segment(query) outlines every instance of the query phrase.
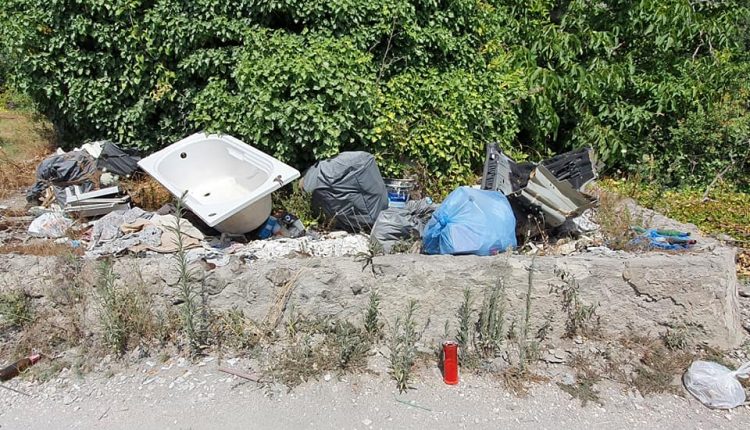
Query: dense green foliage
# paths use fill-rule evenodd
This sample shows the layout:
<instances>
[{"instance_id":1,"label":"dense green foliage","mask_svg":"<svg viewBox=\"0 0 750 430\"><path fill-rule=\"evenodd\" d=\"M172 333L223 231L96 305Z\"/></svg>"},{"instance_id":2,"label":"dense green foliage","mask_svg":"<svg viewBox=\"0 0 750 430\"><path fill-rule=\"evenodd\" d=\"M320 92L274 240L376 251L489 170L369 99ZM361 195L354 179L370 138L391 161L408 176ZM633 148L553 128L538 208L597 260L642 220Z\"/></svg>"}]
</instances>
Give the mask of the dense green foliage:
<instances>
[{"instance_id":1,"label":"dense green foliage","mask_svg":"<svg viewBox=\"0 0 750 430\"><path fill-rule=\"evenodd\" d=\"M445 189L470 179L482 162L485 142L500 142L514 157L539 156L582 145L591 145L610 168L654 172L666 184L705 184L720 172L747 188L747 175L741 166L748 157L750 8L744 0L379 0L3 0L0 4L0 68L6 68L13 83L30 95L70 145L82 139L107 137L128 145L152 150L201 129L228 132L299 167L349 148L375 152L386 175L398 175L409 169L424 172Z\"/></svg>"}]
</instances>

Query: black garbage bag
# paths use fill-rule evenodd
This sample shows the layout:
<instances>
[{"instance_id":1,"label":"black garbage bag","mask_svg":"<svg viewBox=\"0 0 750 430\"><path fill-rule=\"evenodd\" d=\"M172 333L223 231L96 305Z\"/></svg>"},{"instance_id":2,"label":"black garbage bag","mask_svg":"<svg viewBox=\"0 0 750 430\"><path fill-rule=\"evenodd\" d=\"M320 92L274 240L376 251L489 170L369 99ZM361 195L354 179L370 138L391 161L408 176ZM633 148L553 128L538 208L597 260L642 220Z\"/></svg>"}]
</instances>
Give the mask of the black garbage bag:
<instances>
[{"instance_id":1,"label":"black garbage bag","mask_svg":"<svg viewBox=\"0 0 750 430\"><path fill-rule=\"evenodd\" d=\"M64 207L66 200L64 188L74 185L79 185L84 193L94 188L93 178L96 171L96 161L87 151L74 151L63 154L55 154L44 159L37 168L36 176L37 180L33 186L27 191L26 197L28 202L35 203L39 201L44 192L49 186L53 186L58 204Z\"/></svg>"},{"instance_id":2,"label":"black garbage bag","mask_svg":"<svg viewBox=\"0 0 750 430\"><path fill-rule=\"evenodd\" d=\"M387 191L383 180L375 161L374 156L366 152L344 152L333 158L318 162L307 170L302 181L302 189L306 192L311 194L313 210L321 212L335 221L335 227L354 232L358 232L364 230L369 231L376 220L381 211L388 207Z\"/></svg>"},{"instance_id":3,"label":"black garbage bag","mask_svg":"<svg viewBox=\"0 0 750 430\"><path fill-rule=\"evenodd\" d=\"M133 151L127 151L120 148L112 142L105 142L102 146L102 150L97 161L97 167L101 170L106 170L106 171L119 176L128 176L135 172L139 168L137 163L142 158Z\"/></svg>"}]
</instances>

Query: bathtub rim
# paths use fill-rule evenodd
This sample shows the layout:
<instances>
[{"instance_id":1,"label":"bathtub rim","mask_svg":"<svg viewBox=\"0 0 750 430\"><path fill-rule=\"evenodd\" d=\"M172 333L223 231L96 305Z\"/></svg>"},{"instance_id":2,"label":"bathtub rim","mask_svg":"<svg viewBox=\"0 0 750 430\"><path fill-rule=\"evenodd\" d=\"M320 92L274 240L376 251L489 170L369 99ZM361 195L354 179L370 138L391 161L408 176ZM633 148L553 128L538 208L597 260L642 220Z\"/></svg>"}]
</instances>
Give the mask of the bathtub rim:
<instances>
[{"instance_id":1,"label":"bathtub rim","mask_svg":"<svg viewBox=\"0 0 750 430\"><path fill-rule=\"evenodd\" d=\"M159 173L159 167L166 157L200 141L207 140L219 140L227 144L240 152L249 153L270 163L271 169L265 182L251 192L253 197L222 205L207 205L199 203L195 197L190 195L189 189L184 201L185 205L210 227L214 227L270 194L300 177L299 171L268 154L228 134L199 132L184 138L140 160L138 164L143 170L170 191L174 196L179 198L186 190L180 188ZM216 216L208 216L212 213L216 213Z\"/></svg>"}]
</instances>

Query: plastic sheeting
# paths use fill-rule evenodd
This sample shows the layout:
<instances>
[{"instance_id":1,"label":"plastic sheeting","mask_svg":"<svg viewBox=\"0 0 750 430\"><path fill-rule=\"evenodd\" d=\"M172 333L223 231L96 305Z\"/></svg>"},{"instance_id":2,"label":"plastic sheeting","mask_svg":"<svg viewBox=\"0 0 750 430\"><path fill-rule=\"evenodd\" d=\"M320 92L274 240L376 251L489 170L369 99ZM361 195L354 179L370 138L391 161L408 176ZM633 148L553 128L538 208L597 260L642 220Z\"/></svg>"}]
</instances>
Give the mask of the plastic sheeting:
<instances>
[{"instance_id":1,"label":"plastic sheeting","mask_svg":"<svg viewBox=\"0 0 750 430\"><path fill-rule=\"evenodd\" d=\"M101 152L98 157L97 164L98 168L119 176L128 176L138 170L138 162L141 158L130 151L126 151L121 149L113 143L106 141L102 143Z\"/></svg>"},{"instance_id":2,"label":"plastic sheeting","mask_svg":"<svg viewBox=\"0 0 750 430\"><path fill-rule=\"evenodd\" d=\"M49 186L53 186L58 204L63 207L66 202L64 189L73 185L80 185L82 193L92 190L94 186L92 179L96 171L96 164L94 159L87 151L73 151L68 153L52 155L43 160L37 168L37 181L27 193L27 202L37 202Z\"/></svg>"},{"instance_id":3,"label":"plastic sheeting","mask_svg":"<svg viewBox=\"0 0 750 430\"><path fill-rule=\"evenodd\" d=\"M318 162L307 171L303 179L302 189L312 195L312 209L320 212L335 220L335 227L351 231L369 230L377 219L380 212L388 207L387 191L374 157L366 152L344 152L333 158Z\"/></svg>"},{"instance_id":4,"label":"plastic sheeting","mask_svg":"<svg viewBox=\"0 0 750 430\"><path fill-rule=\"evenodd\" d=\"M499 192L460 187L451 193L432 216L426 227L423 238L423 251L427 254L474 254L484 256L503 252L509 247L516 247L517 243L515 234L516 220L507 198Z\"/></svg>"}]
</instances>

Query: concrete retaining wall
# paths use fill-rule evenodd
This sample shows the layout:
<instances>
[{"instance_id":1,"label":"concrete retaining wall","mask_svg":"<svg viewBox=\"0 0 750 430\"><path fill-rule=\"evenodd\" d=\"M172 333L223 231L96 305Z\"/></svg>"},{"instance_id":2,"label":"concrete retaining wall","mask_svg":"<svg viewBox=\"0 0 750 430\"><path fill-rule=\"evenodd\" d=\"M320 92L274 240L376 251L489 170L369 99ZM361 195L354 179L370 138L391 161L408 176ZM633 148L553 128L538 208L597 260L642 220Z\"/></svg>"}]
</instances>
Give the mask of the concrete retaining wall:
<instances>
[{"instance_id":1,"label":"concrete retaining wall","mask_svg":"<svg viewBox=\"0 0 750 430\"><path fill-rule=\"evenodd\" d=\"M480 306L482 294L502 277L505 283L507 320L521 320L524 311L529 268L533 258L524 256L463 257L412 255L390 255L374 258L378 276L351 257L331 258L297 258L243 262L235 258L226 266L202 273L212 307L223 309L237 307L258 322L264 318L282 286L300 271L290 301L299 312L310 315L326 315L360 321L367 305L368 293L374 289L380 292L382 316L391 324L410 299L419 300L418 323L426 325L423 341L442 339L446 319L456 328L456 311L462 300L464 289L469 288L476 299L475 306ZM557 273L562 270L571 273L580 284L579 297L583 304L596 304L602 337L614 338L633 330L638 333L656 336L670 327L689 327L693 341L706 343L717 348L734 348L742 342L743 332L740 324L733 248L718 247L694 253L668 254L663 253L600 255L591 253L565 257L539 257L535 259L532 292L532 326L538 328L546 314L553 315L553 338L562 336L566 319L560 294L553 289L563 283ZM40 298L66 280L60 269L61 259L2 255L0 259L0 280L3 289L23 287ZM174 298L177 278L171 257L162 256L142 259L122 258L117 260L115 267L123 282L138 282L141 278L150 292L169 301ZM81 275L90 286L96 263L88 261Z\"/></svg>"}]
</instances>

